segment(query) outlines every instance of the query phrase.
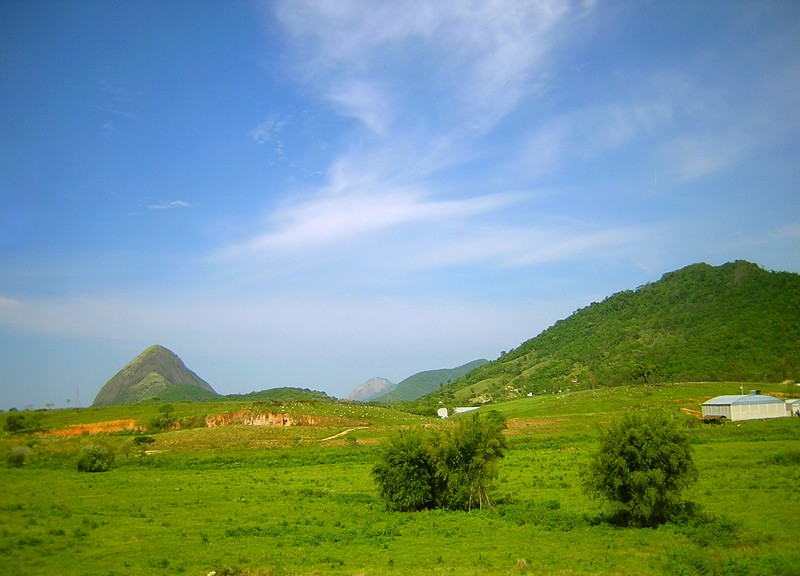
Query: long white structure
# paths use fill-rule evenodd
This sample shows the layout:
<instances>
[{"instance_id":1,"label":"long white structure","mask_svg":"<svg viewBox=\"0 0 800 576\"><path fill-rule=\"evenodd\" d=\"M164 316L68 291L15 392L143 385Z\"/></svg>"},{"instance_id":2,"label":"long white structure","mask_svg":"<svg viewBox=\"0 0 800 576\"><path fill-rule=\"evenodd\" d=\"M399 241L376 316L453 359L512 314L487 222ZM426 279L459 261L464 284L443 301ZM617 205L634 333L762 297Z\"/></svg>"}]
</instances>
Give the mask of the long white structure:
<instances>
[{"instance_id":1,"label":"long white structure","mask_svg":"<svg viewBox=\"0 0 800 576\"><path fill-rule=\"evenodd\" d=\"M724 417L732 421L773 418L791 416L786 409L784 401L778 398L767 395L762 395L757 391L752 391L748 395L725 395L712 398L702 404L702 417L713 416Z\"/></svg>"}]
</instances>

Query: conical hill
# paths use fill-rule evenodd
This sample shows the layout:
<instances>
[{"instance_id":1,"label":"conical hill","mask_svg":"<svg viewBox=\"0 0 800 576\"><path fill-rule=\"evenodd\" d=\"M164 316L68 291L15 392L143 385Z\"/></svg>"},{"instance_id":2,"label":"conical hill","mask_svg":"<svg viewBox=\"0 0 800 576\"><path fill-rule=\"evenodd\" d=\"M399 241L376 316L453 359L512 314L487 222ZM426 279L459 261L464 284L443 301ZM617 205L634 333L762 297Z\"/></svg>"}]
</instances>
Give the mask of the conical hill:
<instances>
[{"instance_id":1,"label":"conical hill","mask_svg":"<svg viewBox=\"0 0 800 576\"><path fill-rule=\"evenodd\" d=\"M164 346L155 345L147 348L124 367L104 385L95 398L93 406L102 406L138 403L158 398L166 400L194 399L199 400L218 395L209 384L192 371L188 369L180 358Z\"/></svg>"}]
</instances>

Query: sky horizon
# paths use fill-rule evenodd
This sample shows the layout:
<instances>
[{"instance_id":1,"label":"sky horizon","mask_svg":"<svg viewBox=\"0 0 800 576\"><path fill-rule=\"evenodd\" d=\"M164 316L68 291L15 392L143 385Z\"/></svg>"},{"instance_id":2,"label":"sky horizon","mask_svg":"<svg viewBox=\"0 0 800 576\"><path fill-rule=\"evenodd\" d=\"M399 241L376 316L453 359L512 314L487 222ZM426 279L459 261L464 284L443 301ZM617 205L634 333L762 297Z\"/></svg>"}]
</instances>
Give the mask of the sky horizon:
<instances>
[{"instance_id":1,"label":"sky horizon","mask_svg":"<svg viewBox=\"0 0 800 576\"><path fill-rule=\"evenodd\" d=\"M287 386L317 389L339 398L376 375L397 382L415 373L496 358L579 308L696 262L751 261L769 270L800 273L800 106L800 5L774 0L695 3L570 1L482 2L237 1L233 2L26 2L0 1L0 408L89 405L106 381L150 344L165 345L222 395Z\"/></svg>"}]
</instances>

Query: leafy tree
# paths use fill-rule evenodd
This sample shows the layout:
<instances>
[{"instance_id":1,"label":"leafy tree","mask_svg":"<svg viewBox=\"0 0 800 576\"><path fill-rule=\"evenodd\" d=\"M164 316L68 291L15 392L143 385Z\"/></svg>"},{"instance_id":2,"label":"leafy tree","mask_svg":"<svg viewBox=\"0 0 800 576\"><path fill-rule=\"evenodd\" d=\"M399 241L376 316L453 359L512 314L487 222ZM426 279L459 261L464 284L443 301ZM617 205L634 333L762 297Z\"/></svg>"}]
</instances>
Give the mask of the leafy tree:
<instances>
[{"instance_id":1,"label":"leafy tree","mask_svg":"<svg viewBox=\"0 0 800 576\"><path fill-rule=\"evenodd\" d=\"M436 467L432 451L432 435L416 430L401 430L395 434L381 447L378 458L372 472L378 486L380 494L391 510L400 511L412 511L434 507L438 491Z\"/></svg>"},{"instance_id":2,"label":"leafy tree","mask_svg":"<svg viewBox=\"0 0 800 576\"><path fill-rule=\"evenodd\" d=\"M431 430L400 431L389 439L381 448L373 472L381 496L391 510L408 511L442 507L466 510L491 504L488 494L492 481L497 477L497 461L503 457L506 444L502 431L505 427L505 420L498 412L492 412L484 418L476 414L443 431Z\"/></svg>"},{"instance_id":3,"label":"leafy tree","mask_svg":"<svg viewBox=\"0 0 800 576\"><path fill-rule=\"evenodd\" d=\"M81 472L105 472L111 469L114 461L114 455L110 448L99 446L87 446L81 452L77 461L77 470Z\"/></svg>"},{"instance_id":4,"label":"leafy tree","mask_svg":"<svg viewBox=\"0 0 800 576\"><path fill-rule=\"evenodd\" d=\"M601 436L599 450L592 458L587 474L584 479L584 489L588 494L605 499L611 503L617 521L622 524L640 526L654 526L666 521L675 510L682 492L697 476L688 437L673 418L664 412L656 410L635 410L627 412L611 424Z\"/></svg>"},{"instance_id":5,"label":"leafy tree","mask_svg":"<svg viewBox=\"0 0 800 576\"><path fill-rule=\"evenodd\" d=\"M34 432L40 430L41 428L40 416L38 414L28 413L12 412L6 417L5 426L6 431L13 433Z\"/></svg>"},{"instance_id":6,"label":"leafy tree","mask_svg":"<svg viewBox=\"0 0 800 576\"><path fill-rule=\"evenodd\" d=\"M491 411L486 418L480 418L476 413L471 419L459 421L457 425L445 431L435 453L437 461L437 473L443 489L441 504L449 508L470 510L475 507L481 508L491 504L488 494L489 489L498 472L498 460L503 457L507 444L502 432L506 426L504 417L496 411Z\"/></svg>"}]
</instances>

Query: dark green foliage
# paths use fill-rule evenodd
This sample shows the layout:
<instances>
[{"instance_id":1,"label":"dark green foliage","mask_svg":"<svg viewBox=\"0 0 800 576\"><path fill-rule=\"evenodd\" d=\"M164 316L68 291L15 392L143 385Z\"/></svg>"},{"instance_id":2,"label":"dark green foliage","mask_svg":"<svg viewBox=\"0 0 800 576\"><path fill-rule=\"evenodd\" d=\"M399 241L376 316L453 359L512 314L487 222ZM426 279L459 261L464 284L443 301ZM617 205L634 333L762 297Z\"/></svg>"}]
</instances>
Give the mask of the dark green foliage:
<instances>
[{"instance_id":1,"label":"dark green foliage","mask_svg":"<svg viewBox=\"0 0 800 576\"><path fill-rule=\"evenodd\" d=\"M77 470L80 472L105 472L111 469L114 461L114 454L109 448L100 446L87 446L80 453L77 463Z\"/></svg>"},{"instance_id":2,"label":"dark green foliage","mask_svg":"<svg viewBox=\"0 0 800 576\"><path fill-rule=\"evenodd\" d=\"M134 446L141 452L144 452L151 446L156 442L156 438L146 435L140 435L134 437L132 441Z\"/></svg>"},{"instance_id":3,"label":"dark green foliage","mask_svg":"<svg viewBox=\"0 0 800 576\"><path fill-rule=\"evenodd\" d=\"M154 431L166 431L178 427L178 423L176 419L170 415L164 414L162 415L156 416L151 419L149 427L149 430Z\"/></svg>"},{"instance_id":4,"label":"dark green foliage","mask_svg":"<svg viewBox=\"0 0 800 576\"><path fill-rule=\"evenodd\" d=\"M462 419L453 427L448 428L442 433L435 453L438 466L437 471L441 487L441 505L448 508L468 510L474 508L481 508L491 504L488 493L488 489L498 473L498 460L503 457L507 445L505 437L502 432L506 427L505 420L498 412L491 411L482 419L476 413L471 419Z\"/></svg>"},{"instance_id":5,"label":"dark green foliage","mask_svg":"<svg viewBox=\"0 0 800 576\"><path fill-rule=\"evenodd\" d=\"M653 383L673 381L713 381L780 382L787 379L800 380L800 352L797 337L800 332L800 274L767 271L754 264L738 261L715 267L705 264L697 264L663 275L659 281L621 292L581 309L494 361L484 365L427 397L428 405L469 401L471 389L494 399L569 389L573 390L630 383Z\"/></svg>"},{"instance_id":6,"label":"dark green foliage","mask_svg":"<svg viewBox=\"0 0 800 576\"><path fill-rule=\"evenodd\" d=\"M386 503L389 509L397 511L410 511L434 508L440 490L434 452L434 434L416 430L400 430L381 446L377 462L372 472L377 483L381 497Z\"/></svg>"},{"instance_id":7,"label":"dark green foliage","mask_svg":"<svg viewBox=\"0 0 800 576\"><path fill-rule=\"evenodd\" d=\"M664 412L657 410L630 410L610 424L600 438L599 449L593 457L584 479L584 487L587 493L604 499L611 503L616 521L625 525L654 526L664 522L676 511L680 503L681 492L698 476L692 457L692 449L688 437L680 427L677 421Z\"/></svg>"},{"instance_id":8,"label":"dark green foliage","mask_svg":"<svg viewBox=\"0 0 800 576\"><path fill-rule=\"evenodd\" d=\"M39 414L28 412L11 412L6 417L5 426L5 430L11 433L22 433L35 432L41 429L41 418Z\"/></svg>"},{"instance_id":9,"label":"dark green foliage","mask_svg":"<svg viewBox=\"0 0 800 576\"><path fill-rule=\"evenodd\" d=\"M13 446L9 451L6 457L8 467L13 468L19 468L24 466L26 458L27 458L30 452L29 448L25 446Z\"/></svg>"},{"instance_id":10,"label":"dark green foliage","mask_svg":"<svg viewBox=\"0 0 800 576\"><path fill-rule=\"evenodd\" d=\"M476 414L443 430L400 430L381 447L373 472L382 498L391 510L406 511L439 508L466 510L491 505L488 492L493 480L497 477L497 461L503 457L506 443L503 433L506 421L498 412L492 412L484 418Z\"/></svg>"}]
</instances>

